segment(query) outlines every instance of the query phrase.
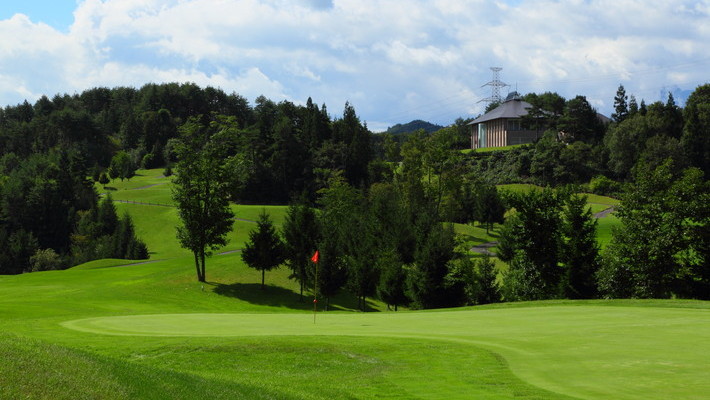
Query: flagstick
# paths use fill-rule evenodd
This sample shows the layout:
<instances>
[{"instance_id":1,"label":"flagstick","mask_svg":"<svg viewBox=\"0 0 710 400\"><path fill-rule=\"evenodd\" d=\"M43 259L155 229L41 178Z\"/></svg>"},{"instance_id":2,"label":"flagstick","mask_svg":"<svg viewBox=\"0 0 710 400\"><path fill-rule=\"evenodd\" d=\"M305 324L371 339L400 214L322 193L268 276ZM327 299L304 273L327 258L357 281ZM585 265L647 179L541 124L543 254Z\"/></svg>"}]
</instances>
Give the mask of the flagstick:
<instances>
[{"instance_id":1,"label":"flagstick","mask_svg":"<svg viewBox=\"0 0 710 400\"><path fill-rule=\"evenodd\" d=\"M314 302L313 300L314 308L314 325L316 322L317 302L317 290L318 270L318 262L315 262L316 272L315 276L314 289Z\"/></svg>"}]
</instances>

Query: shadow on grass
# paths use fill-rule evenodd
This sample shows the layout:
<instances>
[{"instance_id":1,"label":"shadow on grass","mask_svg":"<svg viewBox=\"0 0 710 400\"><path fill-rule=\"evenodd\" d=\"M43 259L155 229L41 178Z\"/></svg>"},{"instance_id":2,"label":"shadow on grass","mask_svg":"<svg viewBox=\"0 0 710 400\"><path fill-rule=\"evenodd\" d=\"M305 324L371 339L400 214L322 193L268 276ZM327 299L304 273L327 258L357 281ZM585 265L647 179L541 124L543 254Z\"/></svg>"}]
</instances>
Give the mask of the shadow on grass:
<instances>
[{"instance_id":1,"label":"shadow on grass","mask_svg":"<svg viewBox=\"0 0 710 400\"><path fill-rule=\"evenodd\" d=\"M260 283L241 283L225 284L213 282L208 283L214 286L213 292L220 295L239 299L254 304L266 306L295 309L296 310L313 310L312 296L308 293L304 293L302 302L299 294L279 286L265 285L263 290ZM332 297L328 306L328 311L349 311L356 310L357 306L354 297L345 292ZM369 298L366 302L366 312L378 311ZM325 299L319 299L318 306L319 311L323 311L325 304Z\"/></svg>"},{"instance_id":2,"label":"shadow on grass","mask_svg":"<svg viewBox=\"0 0 710 400\"><path fill-rule=\"evenodd\" d=\"M288 308L300 310L312 310L312 303L309 296L304 294L303 301L299 301L299 294L279 286L266 285L263 290L260 283L235 283L231 284L213 283L209 283L214 285L214 293L225 296L236 298L254 304L266 306ZM331 303L328 310L337 311L347 310L346 308ZM319 302L319 309L321 307Z\"/></svg>"}]
</instances>

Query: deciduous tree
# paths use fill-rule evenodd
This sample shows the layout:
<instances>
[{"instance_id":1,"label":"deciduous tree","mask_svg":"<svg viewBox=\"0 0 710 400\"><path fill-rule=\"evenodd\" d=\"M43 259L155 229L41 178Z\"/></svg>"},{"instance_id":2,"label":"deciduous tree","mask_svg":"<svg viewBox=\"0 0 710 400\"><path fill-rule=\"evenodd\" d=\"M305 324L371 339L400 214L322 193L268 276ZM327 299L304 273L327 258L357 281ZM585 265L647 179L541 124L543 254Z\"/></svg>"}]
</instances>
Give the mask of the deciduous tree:
<instances>
[{"instance_id":1,"label":"deciduous tree","mask_svg":"<svg viewBox=\"0 0 710 400\"><path fill-rule=\"evenodd\" d=\"M203 121L193 118L180 128L182 134L180 143L175 147L178 158L177 171L174 181L173 198L178 209L180 224L177 228L177 237L181 246L193 252L198 281L206 282L205 259L213 251L227 243L226 236L231 230L234 215L229 206L229 193L224 165L224 147L215 137L220 130L229 128L229 120Z\"/></svg>"}]
</instances>

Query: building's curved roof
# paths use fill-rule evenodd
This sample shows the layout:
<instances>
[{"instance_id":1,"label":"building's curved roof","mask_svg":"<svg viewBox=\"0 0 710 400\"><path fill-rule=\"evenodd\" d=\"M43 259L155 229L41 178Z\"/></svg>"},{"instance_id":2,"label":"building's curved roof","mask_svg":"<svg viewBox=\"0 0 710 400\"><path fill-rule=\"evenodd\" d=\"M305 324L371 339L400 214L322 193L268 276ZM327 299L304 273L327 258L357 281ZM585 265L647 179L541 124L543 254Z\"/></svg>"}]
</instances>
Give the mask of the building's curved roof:
<instances>
[{"instance_id":1,"label":"building's curved roof","mask_svg":"<svg viewBox=\"0 0 710 400\"><path fill-rule=\"evenodd\" d=\"M499 106L469 123L471 125L492 120L506 118L510 119L517 118L528 114L528 109L532 108L532 105L516 96L511 99L504 102Z\"/></svg>"}]
</instances>

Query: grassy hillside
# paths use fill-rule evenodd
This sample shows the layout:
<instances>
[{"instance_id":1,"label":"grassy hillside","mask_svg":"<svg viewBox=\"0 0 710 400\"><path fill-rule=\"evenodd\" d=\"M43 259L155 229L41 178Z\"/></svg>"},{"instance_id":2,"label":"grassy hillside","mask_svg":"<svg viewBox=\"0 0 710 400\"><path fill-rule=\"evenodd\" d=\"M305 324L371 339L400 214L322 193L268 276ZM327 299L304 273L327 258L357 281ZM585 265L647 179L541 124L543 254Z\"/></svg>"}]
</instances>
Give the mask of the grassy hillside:
<instances>
[{"instance_id":1,"label":"grassy hillside","mask_svg":"<svg viewBox=\"0 0 710 400\"><path fill-rule=\"evenodd\" d=\"M710 303L693 301L564 301L506 304L451 310L388 312L381 303L371 302L368 308L383 312L355 313L355 299L345 294L332 299L332 310L314 317L310 300L300 301L297 285L283 268L266 274L267 289L259 289L260 273L243 265L238 252L212 256L208 261L206 285L196 282L192 256L178 247L174 236L175 208L167 206L119 203L117 208L132 215L139 233L151 248L151 261L137 263L124 260L99 260L67 270L0 277L0 399L145 399L259 399L424 398L469 399L628 399L707 398L710 394L710 372L706 367L710 344ZM152 199L170 201L154 171L144 171L139 182L114 183L113 198L136 202L153 191ZM224 250L239 248L262 206L235 206L237 230ZM478 227L457 226L472 242L494 240L495 234ZM266 207L278 225L283 221L284 207ZM151 180L159 185L137 190Z\"/></svg>"}]
</instances>

